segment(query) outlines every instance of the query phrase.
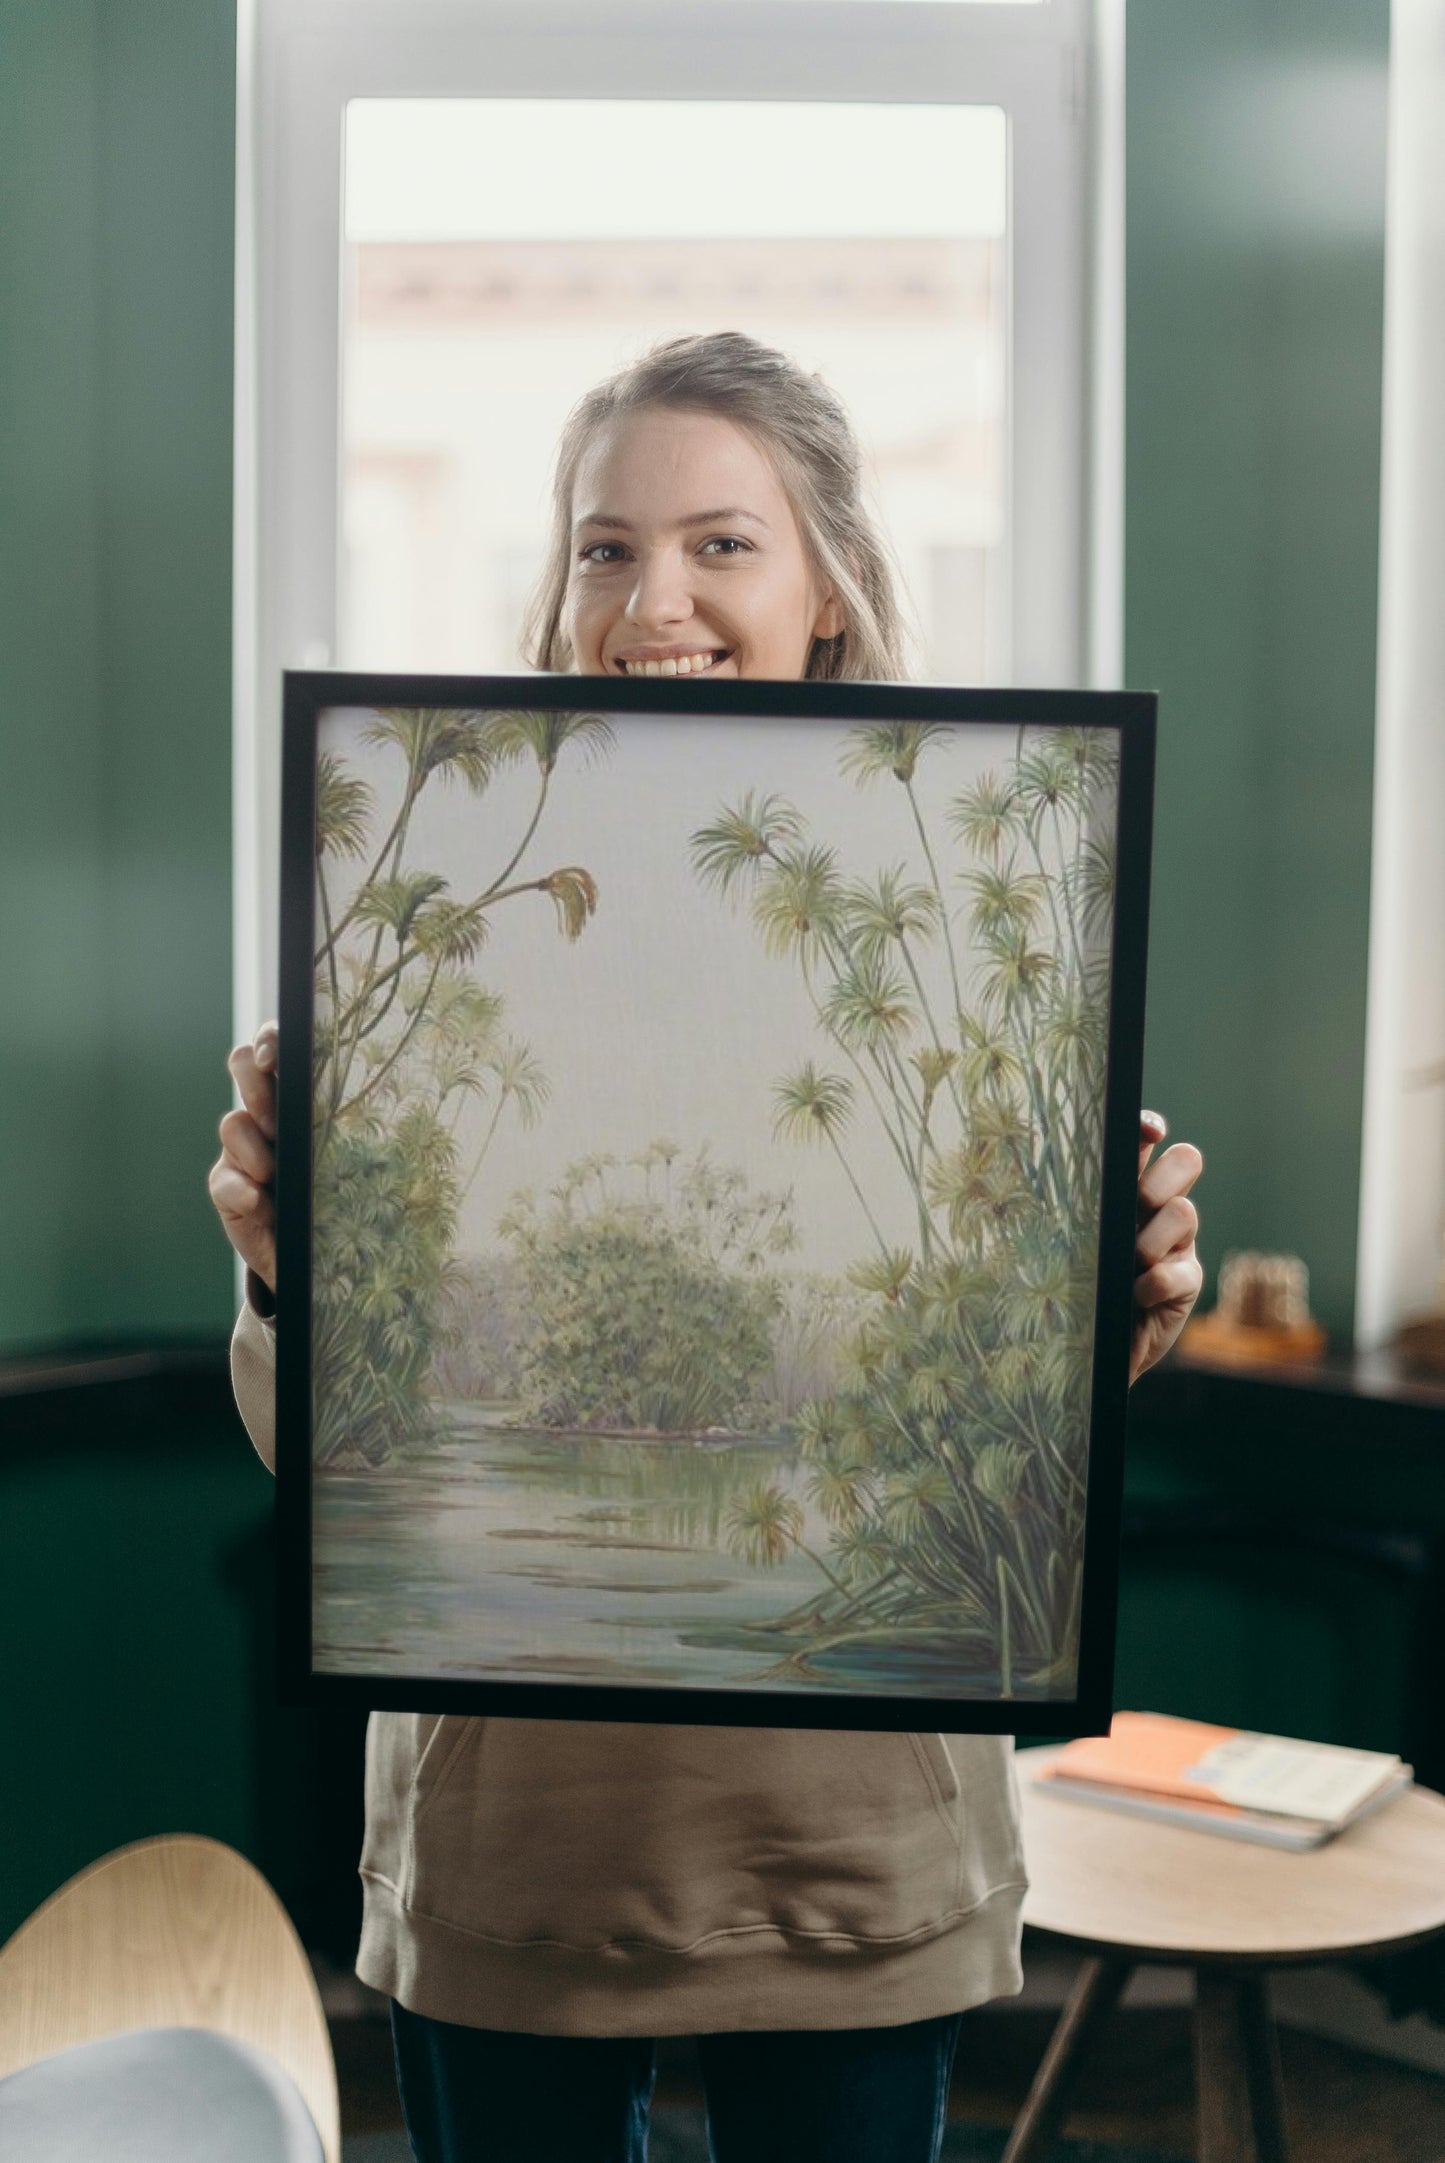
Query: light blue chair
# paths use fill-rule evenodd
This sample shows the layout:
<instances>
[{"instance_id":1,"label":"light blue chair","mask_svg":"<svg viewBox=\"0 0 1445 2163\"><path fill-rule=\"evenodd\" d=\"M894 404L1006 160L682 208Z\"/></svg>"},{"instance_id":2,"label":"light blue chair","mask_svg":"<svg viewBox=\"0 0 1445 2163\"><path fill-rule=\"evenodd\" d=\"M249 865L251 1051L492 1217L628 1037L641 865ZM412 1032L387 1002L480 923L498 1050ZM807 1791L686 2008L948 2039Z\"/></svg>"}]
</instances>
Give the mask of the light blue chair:
<instances>
[{"instance_id":1,"label":"light blue chair","mask_svg":"<svg viewBox=\"0 0 1445 2163\"><path fill-rule=\"evenodd\" d=\"M180 1834L142 1842L99 1860L62 1887L0 1948L0 2155L14 2163L212 2163L341 2163L336 2073L325 2018L306 1956L283 1908L261 1875L235 1851L210 1840Z\"/></svg>"}]
</instances>

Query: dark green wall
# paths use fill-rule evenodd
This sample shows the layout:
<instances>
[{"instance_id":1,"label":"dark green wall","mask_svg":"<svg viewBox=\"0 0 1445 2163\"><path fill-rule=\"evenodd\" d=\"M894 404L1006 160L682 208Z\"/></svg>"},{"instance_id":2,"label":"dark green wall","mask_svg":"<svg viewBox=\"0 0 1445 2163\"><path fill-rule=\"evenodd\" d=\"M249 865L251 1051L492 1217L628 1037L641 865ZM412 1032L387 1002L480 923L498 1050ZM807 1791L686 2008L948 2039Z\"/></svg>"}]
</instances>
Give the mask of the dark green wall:
<instances>
[{"instance_id":1,"label":"dark green wall","mask_svg":"<svg viewBox=\"0 0 1445 2163\"><path fill-rule=\"evenodd\" d=\"M95 35L89 6L19 7L11 2L0 16L0 293L0 786L0 1065L7 1113L0 1123L0 1182L7 1220L0 1241L0 1344L54 1331L95 1312L104 1290L95 1244L105 1152L96 1122L108 1065L102 1011L103 785L98 651L99 557L95 446L98 300L95 255Z\"/></svg>"},{"instance_id":2,"label":"dark green wall","mask_svg":"<svg viewBox=\"0 0 1445 2163\"><path fill-rule=\"evenodd\" d=\"M0 601L0 1000L5 1118L0 1124L0 1350L100 1335L219 1329L230 1311L231 1271L204 1192L229 1043L231 383L235 18L233 0L0 0Z\"/></svg>"},{"instance_id":3,"label":"dark green wall","mask_svg":"<svg viewBox=\"0 0 1445 2163\"><path fill-rule=\"evenodd\" d=\"M15 1829L0 1878L0 1942L48 1893L97 1856L131 1840L169 1831L205 1832L257 1856L261 1829L257 1737L275 1691L265 1665L272 1484L216 1384L202 1400L194 1390L133 1388L62 1391L52 1409L23 1398L4 1403L4 1508L0 1512L0 1608L9 1652L0 1675L0 1712L12 1743L0 1760L0 1823Z\"/></svg>"},{"instance_id":4,"label":"dark green wall","mask_svg":"<svg viewBox=\"0 0 1445 2163\"><path fill-rule=\"evenodd\" d=\"M0 1644L0 1730L8 1740L0 1759L0 1941L71 1874L120 1844L184 1830L228 1841L253 1859L281 1894L306 1941L345 1961L354 1952L360 1902L355 1870L361 1839L361 1715L281 1709L275 1685L273 1480L253 1453L234 1407L224 1362L218 1355L193 1370L0 1398Z\"/></svg>"},{"instance_id":5,"label":"dark green wall","mask_svg":"<svg viewBox=\"0 0 1445 2163\"><path fill-rule=\"evenodd\" d=\"M1373 735L1383 281L1387 0L1130 0L1128 19L1126 681L1162 692L1155 898L1147 1062L1147 1093L1206 1154L1203 1249L1210 1269L1229 1246L1279 1247L1304 1254L1319 1316L1342 1333L1352 1321L1362 1090Z\"/></svg>"}]
</instances>

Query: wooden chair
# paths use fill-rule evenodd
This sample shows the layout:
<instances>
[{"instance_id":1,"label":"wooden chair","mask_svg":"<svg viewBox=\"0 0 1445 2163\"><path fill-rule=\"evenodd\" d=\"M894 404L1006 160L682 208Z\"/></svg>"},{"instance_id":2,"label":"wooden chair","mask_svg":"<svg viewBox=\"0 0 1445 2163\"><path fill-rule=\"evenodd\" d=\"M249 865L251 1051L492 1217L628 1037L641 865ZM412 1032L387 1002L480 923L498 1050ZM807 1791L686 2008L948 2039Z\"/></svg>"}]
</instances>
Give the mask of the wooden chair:
<instances>
[{"instance_id":1,"label":"wooden chair","mask_svg":"<svg viewBox=\"0 0 1445 2163\"><path fill-rule=\"evenodd\" d=\"M1271 1967L1376 1958L1445 1934L1445 1798L1424 1787L1411 1788L1319 1849L1297 1852L1225 1838L1049 1796L1034 1787L1032 1772L1055 1753L1051 1747L1016 1753L1029 1884L1022 1919L1087 1955L1005 2151L1003 2163L1039 2163L1064 2120L1071 2088L1090 2041L1139 1963L1191 1966L1196 1984L1195 2044L1200 2163L1287 2163L1286 2131L1266 1974Z\"/></svg>"},{"instance_id":2,"label":"wooden chair","mask_svg":"<svg viewBox=\"0 0 1445 2163\"><path fill-rule=\"evenodd\" d=\"M209 1838L175 1834L146 1840L103 1857L58 1889L0 1949L0 2080L74 2045L144 2029L203 2028L251 2046L270 2057L291 2077L311 2113L328 2163L340 2163L340 2131L336 2074L325 2017L306 1956L284 1909L264 1878L240 1854Z\"/></svg>"}]
</instances>

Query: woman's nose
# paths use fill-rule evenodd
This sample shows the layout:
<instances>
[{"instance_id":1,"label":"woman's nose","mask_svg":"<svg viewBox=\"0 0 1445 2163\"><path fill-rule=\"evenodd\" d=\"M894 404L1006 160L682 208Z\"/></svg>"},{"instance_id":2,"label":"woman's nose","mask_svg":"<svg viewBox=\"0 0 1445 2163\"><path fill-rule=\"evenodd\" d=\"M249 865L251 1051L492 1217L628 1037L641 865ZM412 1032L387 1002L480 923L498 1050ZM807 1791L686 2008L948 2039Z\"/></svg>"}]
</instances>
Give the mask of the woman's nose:
<instances>
[{"instance_id":1,"label":"woman's nose","mask_svg":"<svg viewBox=\"0 0 1445 2163\"><path fill-rule=\"evenodd\" d=\"M673 626L689 617L694 609L685 563L679 552L672 550L649 551L639 558L636 576L627 611L629 618L643 630L656 630Z\"/></svg>"}]
</instances>

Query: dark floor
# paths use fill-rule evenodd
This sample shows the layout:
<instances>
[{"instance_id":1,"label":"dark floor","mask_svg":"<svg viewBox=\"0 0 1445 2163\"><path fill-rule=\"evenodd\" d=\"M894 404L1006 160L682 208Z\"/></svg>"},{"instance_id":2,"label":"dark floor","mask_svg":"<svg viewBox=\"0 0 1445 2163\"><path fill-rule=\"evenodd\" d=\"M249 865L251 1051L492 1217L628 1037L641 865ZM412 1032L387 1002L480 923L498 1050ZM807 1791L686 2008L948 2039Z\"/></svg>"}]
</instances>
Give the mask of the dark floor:
<instances>
[{"instance_id":1,"label":"dark floor","mask_svg":"<svg viewBox=\"0 0 1445 2163\"><path fill-rule=\"evenodd\" d=\"M1293 2163L1445 2163L1445 2078L1284 2028L1281 2052ZM1115 2015L1082 2079L1067 2131L1078 2136L1186 2160L1195 2157L1192 2042L1188 2007L1128 2007ZM1020 2008L967 2015L956 2070L951 2116L978 2124L1004 2126L1013 2122L1057 2016L1051 2011ZM400 2125L386 2022L372 2017L333 2021L345 2136L374 2133ZM667 2043L661 2055L658 2103L698 2103L701 2097L687 2045Z\"/></svg>"}]
</instances>

